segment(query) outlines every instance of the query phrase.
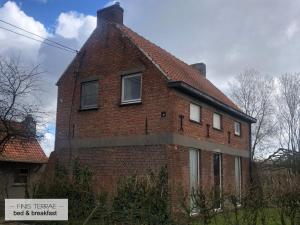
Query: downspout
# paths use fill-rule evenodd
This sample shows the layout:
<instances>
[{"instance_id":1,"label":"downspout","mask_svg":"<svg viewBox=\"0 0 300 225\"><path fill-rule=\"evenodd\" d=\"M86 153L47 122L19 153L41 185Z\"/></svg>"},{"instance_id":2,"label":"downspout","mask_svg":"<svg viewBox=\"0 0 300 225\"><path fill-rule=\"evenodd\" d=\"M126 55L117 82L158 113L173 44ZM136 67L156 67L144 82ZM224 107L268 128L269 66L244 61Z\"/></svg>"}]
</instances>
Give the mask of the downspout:
<instances>
[{"instance_id":1,"label":"downspout","mask_svg":"<svg viewBox=\"0 0 300 225\"><path fill-rule=\"evenodd\" d=\"M252 143L251 132L252 134L251 129L251 125L252 125L250 121L249 123L249 171L250 181L251 185L253 181L253 177L252 175L253 171L252 158Z\"/></svg>"}]
</instances>

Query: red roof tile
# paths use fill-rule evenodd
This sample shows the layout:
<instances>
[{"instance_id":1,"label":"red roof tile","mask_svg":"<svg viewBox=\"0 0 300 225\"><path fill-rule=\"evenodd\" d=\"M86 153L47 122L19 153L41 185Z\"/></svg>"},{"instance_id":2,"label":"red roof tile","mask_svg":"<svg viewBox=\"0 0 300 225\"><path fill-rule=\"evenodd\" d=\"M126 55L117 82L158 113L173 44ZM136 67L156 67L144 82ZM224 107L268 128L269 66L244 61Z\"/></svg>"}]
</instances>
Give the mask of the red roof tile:
<instances>
[{"instance_id":1,"label":"red roof tile","mask_svg":"<svg viewBox=\"0 0 300 225\"><path fill-rule=\"evenodd\" d=\"M224 94L207 79L203 76L195 69L177 58L158 46L155 45L127 27L119 24L115 24L118 29L127 37L131 40L131 42L141 50L147 57L151 59L154 64L159 68L170 81L182 81L195 88L205 93L227 105L235 109L239 108Z\"/></svg>"},{"instance_id":2,"label":"red roof tile","mask_svg":"<svg viewBox=\"0 0 300 225\"><path fill-rule=\"evenodd\" d=\"M37 140L35 139L25 140L17 139L13 139L6 143L6 144L2 152L0 152L0 161L7 161L35 163L46 163L48 159Z\"/></svg>"}]
</instances>

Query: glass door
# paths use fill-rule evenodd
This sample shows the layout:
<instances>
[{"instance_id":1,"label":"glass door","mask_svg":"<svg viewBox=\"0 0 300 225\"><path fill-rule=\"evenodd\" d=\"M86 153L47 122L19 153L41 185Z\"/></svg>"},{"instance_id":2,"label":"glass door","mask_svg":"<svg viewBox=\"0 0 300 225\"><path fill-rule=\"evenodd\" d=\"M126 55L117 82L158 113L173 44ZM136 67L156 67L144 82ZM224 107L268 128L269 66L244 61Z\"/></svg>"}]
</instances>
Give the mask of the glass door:
<instances>
[{"instance_id":1,"label":"glass door","mask_svg":"<svg viewBox=\"0 0 300 225\"><path fill-rule=\"evenodd\" d=\"M191 208L194 209L195 207L195 205L193 197L193 192L197 190L198 189L200 177L199 172L199 150L197 149L190 149L189 152L189 171L190 189L190 193L191 197L190 200Z\"/></svg>"},{"instance_id":2,"label":"glass door","mask_svg":"<svg viewBox=\"0 0 300 225\"><path fill-rule=\"evenodd\" d=\"M214 208L216 209L220 209L221 207L222 188L222 155L218 153L214 153L216 154L213 154L213 166L214 184Z\"/></svg>"}]
</instances>

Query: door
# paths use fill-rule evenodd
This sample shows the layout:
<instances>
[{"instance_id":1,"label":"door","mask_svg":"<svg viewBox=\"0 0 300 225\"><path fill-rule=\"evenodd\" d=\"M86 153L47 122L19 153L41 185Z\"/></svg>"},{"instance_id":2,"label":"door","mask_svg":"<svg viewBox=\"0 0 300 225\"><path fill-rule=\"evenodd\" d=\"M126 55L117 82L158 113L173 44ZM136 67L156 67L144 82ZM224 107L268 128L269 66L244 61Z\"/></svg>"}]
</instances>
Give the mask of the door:
<instances>
[{"instance_id":1,"label":"door","mask_svg":"<svg viewBox=\"0 0 300 225\"><path fill-rule=\"evenodd\" d=\"M190 204L191 202L191 208L195 208L195 205L192 196L193 191L197 190L199 185L200 178L199 167L199 150L197 149L190 149L189 152L189 171L190 189L191 198Z\"/></svg>"},{"instance_id":2,"label":"door","mask_svg":"<svg viewBox=\"0 0 300 225\"><path fill-rule=\"evenodd\" d=\"M222 155L218 153L214 153L216 154L213 154L213 164L214 190L214 208L216 209L220 209L221 207L222 189Z\"/></svg>"}]
</instances>

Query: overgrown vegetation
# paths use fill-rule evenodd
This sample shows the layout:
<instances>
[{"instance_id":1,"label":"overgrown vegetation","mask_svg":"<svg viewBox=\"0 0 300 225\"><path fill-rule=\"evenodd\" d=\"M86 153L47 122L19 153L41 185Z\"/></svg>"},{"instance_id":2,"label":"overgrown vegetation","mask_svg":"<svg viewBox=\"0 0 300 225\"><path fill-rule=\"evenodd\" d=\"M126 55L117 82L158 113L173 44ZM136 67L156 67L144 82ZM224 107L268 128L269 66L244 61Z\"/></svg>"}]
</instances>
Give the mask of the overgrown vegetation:
<instances>
[{"instance_id":1,"label":"overgrown vegetation","mask_svg":"<svg viewBox=\"0 0 300 225\"><path fill-rule=\"evenodd\" d=\"M92 172L86 167L82 167L76 159L73 164L72 174L70 175L66 169L57 163L54 176L50 182L40 184L36 189L34 197L43 198L69 198L69 220L68 224L97 224L102 225L106 224L121 225L168 225L242 225L300 225L300 181L298 176L280 172L272 173L260 173L249 188L243 192L243 196L240 199L231 193L223 193L221 200L222 209L215 210L215 201L214 192L208 192L201 189L193 191L190 197L188 193L184 195L178 193L178 197L183 199L180 207L178 206L175 211L171 212L171 202L168 185L168 178L166 168L162 168L158 175L151 172L144 176L137 176L123 177L119 181L115 192L110 195L103 191L99 193L93 192L92 185ZM64 222L51 222L47 223L43 222L42 224L61 224ZM189 202L191 197L193 203Z\"/></svg>"},{"instance_id":2,"label":"overgrown vegetation","mask_svg":"<svg viewBox=\"0 0 300 225\"><path fill-rule=\"evenodd\" d=\"M255 178L252 183L247 186L247 190L244 190L241 199L230 193L224 193L221 199L222 210L214 210L214 202L215 200L211 192L203 192L203 190L194 190L191 196L193 202L194 210L198 209L198 216L185 216L185 220L179 224L208 225L281 225L296 225L300 224L300 178L298 174L291 174L284 170L274 171L268 170L266 171L256 171ZM185 211L191 215L193 215L190 211L186 211L192 203L184 201L186 202Z\"/></svg>"},{"instance_id":3,"label":"overgrown vegetation","mask_svg":"<svg viewBox=\"0 0 300 225\"><path fill-rule=\"evenodd\" d=\"M154 174L151 170L146 176L135 176L125 177L119 180L116 191L110 196L104 191L99 193L95 193L92 188L92 172L86 167L80 166L79 161L75 160L72 167L72 173L70 177L67 169L57 163L55 167L55 172L51 181L43 182L37 186L33 197L40 198L68 198L69 202L69 224L96 224L135 225L170 224L171 220L170 201L168 191L168 180L166 168L162 168L158 174ZM46 224L59 224L64 222L50 222Z\"/></svg>"},{"instance_id":4,"label":"overgrown vegetation","mask_svg":"<svg viewBox=\"0 0 300 225\"><path fill-rule=\"evenodd\" d=\"M167 181L168 183L166 168L162 168L158 176L151 172L145 177L139 177L135 176L122 179L118 184L117 191L112 201L112 218L114 218L114 223L121 224L169 224L170 220L170 212L168 190Z\"/></svg>"}]
</instances>

